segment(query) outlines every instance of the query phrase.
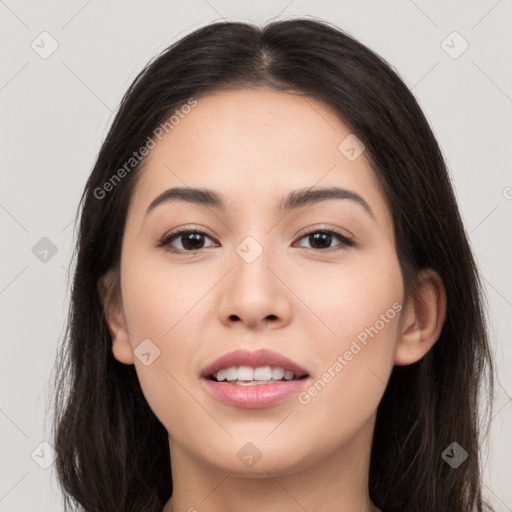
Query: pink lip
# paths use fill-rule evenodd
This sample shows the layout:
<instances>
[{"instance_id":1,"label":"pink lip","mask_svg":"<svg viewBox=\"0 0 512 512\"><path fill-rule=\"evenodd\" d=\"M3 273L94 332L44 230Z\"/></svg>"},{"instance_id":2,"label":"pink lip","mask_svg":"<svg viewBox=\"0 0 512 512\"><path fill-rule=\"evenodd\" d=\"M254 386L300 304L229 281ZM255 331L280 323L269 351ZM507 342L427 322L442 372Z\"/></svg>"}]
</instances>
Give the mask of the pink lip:
<instances>
[{"instance_id":1,"label":"pink lip","mask_svg":"<svg viewBox=\"0 0 512 512\"><path fill-rule=\"evenodd\" d=\"M283 401L289 397L298 393L312 378L307 377L300 380L282 381L270 384L265 384L248 386L232 384L225 382L218 382L204 378L201 379L201 384L217 399L228 405L246 409L252 409L268 407Z\"/></svg>"},{"instance_id":2,"label":"pink lip","mask_svg":"<svg viewBox=\"0 0 512 512\"><path fill-rule=\"evenodd\" d=\"M218 382L209 379L208 377L216 374L219 370L235 366L249 366L254 368L264 366L280 367L287 371L291 371L297 376L308 375L307 370L282 355L272 351L263 349L253 352L246 350L238 350L222 356L206 367L201 373L201 382L212 395L219 400L229 405L241 408L262 408L276 404L299 392L309 381L309 377L298 380L282 381L269 384L254 385L248 386L231 384L226 381Z\"/></svg>"},{"instance_id":3,"label":"pink lip","mask_svg":"<svg viewBox=\"0 0 512 512\"><path fill-rule=\"evenodd\" d=\"M219 370L235 366L249 366L254 368L264 366L280 367L287 371L291 371L297 376L308 374L307 370L303 368L286 357L278 353L268 350L262 349L257 351L251 352L247 350L237 350L224 355L219 358L206 367L201 373L201 377L206 378L217 373Z\"/></svg>"}]
</instances>

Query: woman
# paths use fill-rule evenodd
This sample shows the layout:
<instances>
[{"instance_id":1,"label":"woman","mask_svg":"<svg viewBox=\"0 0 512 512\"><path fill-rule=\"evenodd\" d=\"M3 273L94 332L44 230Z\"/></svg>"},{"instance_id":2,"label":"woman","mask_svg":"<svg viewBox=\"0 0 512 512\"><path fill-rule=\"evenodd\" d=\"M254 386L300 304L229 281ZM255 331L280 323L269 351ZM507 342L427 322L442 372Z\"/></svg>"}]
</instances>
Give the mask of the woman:
<instances>
[{"instance_id":1,"label":"woman","mask_svg":"<svg viewBox=\"0 0 512 512\"><path fill-rule=\"evenodd\" d=\"M493 368L487 337L480 282L440 148L414 97L390 66L365 46L324 21L295 19L258 27L241 22L212 23L182 38L145 67L128 89L82 195L79 237L67 337L59 354L54 427L57 471L67 507L73 502L87 511L250 511L255 510L362 511L485 511L480 471L478 414L481 384L487 369L491 393Z\"/></svg>"}]
</instances>

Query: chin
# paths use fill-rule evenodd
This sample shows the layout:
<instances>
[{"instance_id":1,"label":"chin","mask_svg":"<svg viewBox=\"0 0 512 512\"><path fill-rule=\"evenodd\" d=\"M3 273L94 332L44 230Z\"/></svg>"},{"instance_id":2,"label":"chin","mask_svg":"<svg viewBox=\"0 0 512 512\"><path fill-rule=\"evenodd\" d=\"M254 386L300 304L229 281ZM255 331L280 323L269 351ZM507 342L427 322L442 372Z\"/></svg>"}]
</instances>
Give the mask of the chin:
<instances>
[{"instance_id":1,"label":"chin","mask_svg":"<svg viewBox=\"0 0 512 512\"><path fill-rule=\"evenodd\" d=\"M262 436L260 444L257 440L248 442L247 437L240 441L232 440L223 443L218 449L217 456L214 455L215 451L210 448L204 456L208 464L223 472L228 472L235 476L242 478L268 478L269 474L273 476L292 474L307 468L317 462L316 451L313 446L310 453L304 452L304 445L298 445L302 448L300 452L297 445L285 447L281 444L271 442Z\"/></svg>"}]
</instances>

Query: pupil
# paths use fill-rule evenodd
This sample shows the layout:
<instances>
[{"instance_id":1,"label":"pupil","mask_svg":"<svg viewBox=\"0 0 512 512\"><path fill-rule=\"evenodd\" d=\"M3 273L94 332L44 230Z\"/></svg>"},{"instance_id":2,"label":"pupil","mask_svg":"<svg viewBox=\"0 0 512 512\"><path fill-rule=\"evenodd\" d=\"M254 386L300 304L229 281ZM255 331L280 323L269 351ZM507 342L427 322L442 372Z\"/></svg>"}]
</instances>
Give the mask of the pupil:
<instances>
[{"instance_id":1,"label":"pupil","mask_svg":"<svg viewBox=\"0 0 512 512\"><path fill-rule=\"evenodd\" d=\"M191 250L196 250L200 247L202 240L202 234L198 233L190 233L184 236L185 243L183 243L183 248ZM310 240L310 244L313 246L316 244L320 243L320 248L329 247L331 242L332 236L330 233L315 233L309 236Z\"/></svg>"},{"instance_id":2,"label":"pupil","mask_svg":"<svg viewBox=\"0 0 512 512\"><path fill-rule=\"evenodd\" d=\"M199 233L190 233L184 236L185 243L183 243L183 247L186 249L195 250L199 248L200 248L201 241L202 235ZM192 241L192 244L190 244L190 241ZM186 246L189 245L189 247Z\"/></svg>"},{"instance_id":3,"label":"pupil","mask_svg":"<svg viewBox=\"0 0 512 512\"><path fill-rule=\"evenodd\" d=\"M319 241L323 241L325 242L327 236L327 244L323 246L320 243L321 247L329 247L331 241L332 235L328 233L316 233L312 235L310 235L310 243L312 246ZM315 243L311 243L311 239L313 239Z\"/></svg>"}]
</instances>

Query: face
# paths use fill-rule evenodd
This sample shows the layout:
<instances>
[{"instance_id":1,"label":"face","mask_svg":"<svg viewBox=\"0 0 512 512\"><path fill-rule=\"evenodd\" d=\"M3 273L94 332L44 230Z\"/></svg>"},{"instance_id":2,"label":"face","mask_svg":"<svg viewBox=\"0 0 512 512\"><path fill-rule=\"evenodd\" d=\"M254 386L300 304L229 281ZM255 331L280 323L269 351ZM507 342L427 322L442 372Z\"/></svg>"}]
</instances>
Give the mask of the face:
<instances>
[{"instance_id":1,"label":"face","mask_svg":"<svg viewBox=\"0 0 512 512\"><path fill-rule=\"evenodd\" d=\"M356 446L360 435L371 435L375 414L396 358L402 314L403 283L395 246L391 214L367 157L351 136L351 132L326 105L313 99L266 89L220 91L202 98L150 152L129 206L122 249L121 278L122 319L112 328L114 356L123 363L134 364L147 402L169 433L171 459L185 453L206 465L239 474L285 474L316 464L331 454ZM307 371L307 375L276 402L236 404L219 399L200 376L203 370L219 357L239 349L252 352L264 349L279 353ZM162 201L148 211L154 199L175 186L214 190L225 206L176 199ZM289 193L335 187L348 191L344 196L305 201L282 208ZM246 454L262 458L252 467L243 461Z\"/></svg>"}]
</instances>

